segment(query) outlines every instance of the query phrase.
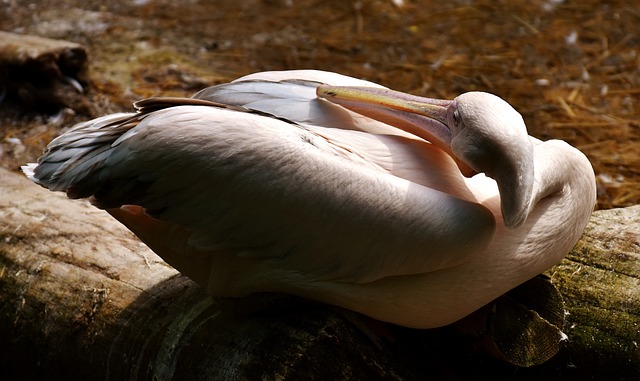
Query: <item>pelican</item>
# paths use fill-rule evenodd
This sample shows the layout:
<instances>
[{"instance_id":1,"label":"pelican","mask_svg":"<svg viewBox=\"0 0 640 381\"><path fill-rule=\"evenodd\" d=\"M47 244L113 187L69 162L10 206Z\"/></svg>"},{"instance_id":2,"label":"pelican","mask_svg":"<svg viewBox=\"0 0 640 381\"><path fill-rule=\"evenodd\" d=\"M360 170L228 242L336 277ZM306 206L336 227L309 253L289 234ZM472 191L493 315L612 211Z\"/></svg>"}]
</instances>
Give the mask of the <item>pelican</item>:
<instances>
[{"instance_id":1,"label":"pelican","mask_svg":"<svg viewBox=\"0 0 640 381\"><path fill-rule=\"evenodd\" d=\"M580 151L559 140L542 141L528 135L522 116L498 96L482 92L467 92L451 100L436 100L397 92L371 82L322 71L300 70L256 73L200 91L191 98L152 98L136 102L137 112L112 114L79 124L50 143L38 163L25 165L22 170L35 183L73 198L87 198L119 220L168 263L218 297L240 297L259 292L288 293L355 311L379 320L414 328L432 328L455 322L560 261L577 242L594 208L596 193L594 173L589 161Z\"/></svg>"}]
</instances>

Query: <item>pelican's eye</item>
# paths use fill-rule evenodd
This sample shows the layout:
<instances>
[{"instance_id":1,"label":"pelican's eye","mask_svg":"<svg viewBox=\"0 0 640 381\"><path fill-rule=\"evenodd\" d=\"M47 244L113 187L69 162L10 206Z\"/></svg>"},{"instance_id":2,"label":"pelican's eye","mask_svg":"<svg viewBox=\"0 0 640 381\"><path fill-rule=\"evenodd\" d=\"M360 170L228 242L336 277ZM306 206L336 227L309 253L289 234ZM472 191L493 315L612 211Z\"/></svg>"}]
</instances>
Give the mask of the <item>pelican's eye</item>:
<instances>
[{"instance_id":1,"label":"pelican's eye","mask_svg":"<svg viewBox=\"0 0 640 381\"><path fill-rule=\"evenodd\" d=\"M456 126L456 127L460 125L461 121L461 119L460 114L458 109L456 108L453 112L453 116L454 122Z\"/></svg>"}]
</instances>

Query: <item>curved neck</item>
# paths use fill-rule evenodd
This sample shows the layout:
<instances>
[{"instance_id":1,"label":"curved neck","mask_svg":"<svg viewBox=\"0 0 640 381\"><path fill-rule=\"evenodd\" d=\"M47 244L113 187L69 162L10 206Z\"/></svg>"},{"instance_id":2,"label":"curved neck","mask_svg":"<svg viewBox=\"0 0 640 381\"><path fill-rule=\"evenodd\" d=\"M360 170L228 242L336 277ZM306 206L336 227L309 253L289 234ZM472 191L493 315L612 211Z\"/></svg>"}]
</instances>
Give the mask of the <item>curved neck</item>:
<instances>
[{"instance_id":1,"label":"curved neck","mask_svg":"<svg viewBox=\"0 0 640 381\"><path fill-rule=\"evenodd\" d=\"M540 201L548 197L560 198L562 202L572 203L566 206L578 212L584 209L589 209L582 214L590 215L596 200L596 190L595 177L592 166L584 154L564 141L556 140L551 140L534 145L534 186L530 209L530 213L534 210Z\"/></svg>"},{"instance_id":2,"label":"curved neck","mask_svg":"<svg viewBox=\"0 0 640 381\"><path fill-rule=\"evenodd\" d=\"M534 143L534 185L528 218L523 228L529 231L526 244L536 246L537 250L547 250L553 245L557 258L546 259L555 263L573 247L581 235L588 222L596 201L596 191L595 176L591 165L587 158L579 151L563 141L557 140L551 140L546 142Z\"/></svg>"},{"instance_id":3,"label":"curved neck","mask_svg":"<svg viewBox=\"0 0 640 381\"><path fill-rule=\"evenodd\" d=\"M534 139L534 183L529 211L523 225L511 230L501 223L497 224L494 239L483 255L469 262L465 268L465 277L476 279L476 287L487 287L485 280L488 274L492 274L495 297L508 285L513 287L557 264L572 248L580 237L588 222L596 200L596 188L593 170L588 160L581 152L562 141L554 140L543 142ZM494 212L497 222L502 220L499 197L491 197L480 202Z\"/></svg>"}]
</instances>

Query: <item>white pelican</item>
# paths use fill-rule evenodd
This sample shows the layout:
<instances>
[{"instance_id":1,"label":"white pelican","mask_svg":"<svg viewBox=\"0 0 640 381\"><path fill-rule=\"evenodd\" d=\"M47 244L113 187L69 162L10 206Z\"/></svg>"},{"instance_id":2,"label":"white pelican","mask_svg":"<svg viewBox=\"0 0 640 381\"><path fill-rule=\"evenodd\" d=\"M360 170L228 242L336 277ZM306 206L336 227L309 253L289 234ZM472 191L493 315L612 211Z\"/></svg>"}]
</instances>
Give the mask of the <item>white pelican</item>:
<instances>
[{"instance_id":1,"label":"white pelican","mask_svg":"<svg viewBox=\"0 0 640 381\"><path fill-rule=\"evenodd\" d=\"M465 93L451 101L428 99L392 91L379 85L333 73L306 70L258 73L201 91L192 98L156 98L137 102L138 113L109 115L82 123L51 142L37 164L29 164L22 169L35 182L54 191L65 191L70 198L91 197L93 204L108 211L169 263L207 289L213 296L240 297L257 292L282 292L313 299L356 311L377 319L409 327L430 328L454 322L557 263L575 245L589 218L595 202L595 180L591 164L581 152L558 139L543 142L528 135L521 115L502 99L482 92Z\"/></svg>"}]
</instances>

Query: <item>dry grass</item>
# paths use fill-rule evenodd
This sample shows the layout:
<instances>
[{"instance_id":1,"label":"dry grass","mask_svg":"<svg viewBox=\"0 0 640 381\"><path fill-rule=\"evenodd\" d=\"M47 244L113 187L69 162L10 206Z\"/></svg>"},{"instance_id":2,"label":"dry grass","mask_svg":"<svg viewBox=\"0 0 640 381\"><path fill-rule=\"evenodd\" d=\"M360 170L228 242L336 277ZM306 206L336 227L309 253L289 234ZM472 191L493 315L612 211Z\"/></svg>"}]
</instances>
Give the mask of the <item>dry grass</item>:
<instances>
[{"instance_id":1,"label":"dry grass","mask_svg":"<svg viewBox=\"0 0 640 381\"><path fill-rule=\"evenodd\" d=\"M366 78L399 90L436 97L450 98L466 90L486 90L502 96L523 113L531 134L544 139L561 138L581 149L591 160L598 177L600 209L640 203L640 9L633 0L567 2L559 0L538 0L527 2L481 0L471 1L404 1L405 5L398 8L390 0L352 1L287 0L192 2L187 6L180 2L154 1L135 7L131 1L97 2L70 0L67 7L59 8L59 2L39 1L36 11L12 4L0 11L0 29L68 39L88 45L92 64L93 89L90 93L98 113L123 109L132 100L155 94L187 95L205 84L215 83L254 71L299 68L318 68ZM15 166L21 161L36 155L46 140L61 127L38 118L4 119L0 119L4 165ZM6 137L20 138L26 146L23 154L15 155Z\"/></svg>"}]
</instances>

